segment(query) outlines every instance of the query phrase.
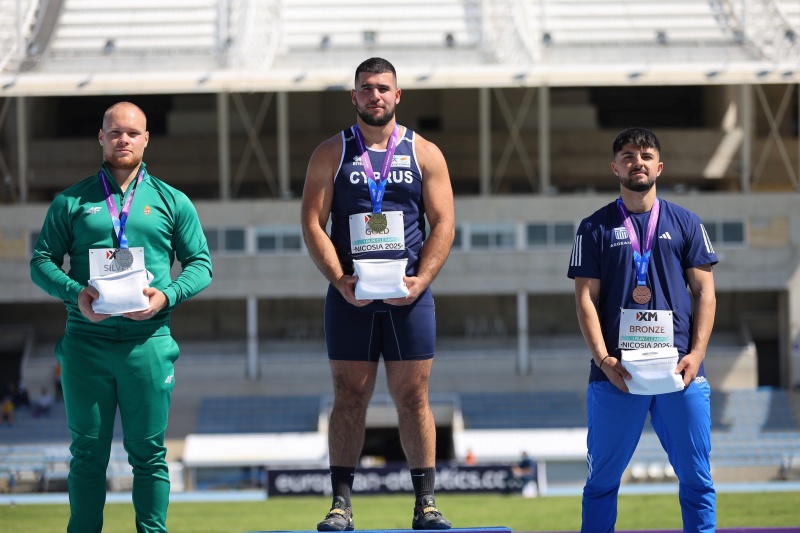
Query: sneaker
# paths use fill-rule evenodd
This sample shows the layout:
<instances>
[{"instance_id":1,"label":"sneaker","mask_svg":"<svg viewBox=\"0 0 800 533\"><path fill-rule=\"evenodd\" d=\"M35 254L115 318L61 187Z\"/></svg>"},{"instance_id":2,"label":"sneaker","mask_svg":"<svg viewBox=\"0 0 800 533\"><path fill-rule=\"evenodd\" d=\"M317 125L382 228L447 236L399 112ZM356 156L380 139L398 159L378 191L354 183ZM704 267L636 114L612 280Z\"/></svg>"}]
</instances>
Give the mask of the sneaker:
<instances>
[{"instance_id":1,"label":"sneaker","mask_svg":"<svg viewBox=\"0 0 800 533\"><path fill-rule=\"evenodd\" d=\"M354 523L352 515L352 511L350 507L346 507L344 497L336 496L330 510L323 521L317 524L317 531L352 531L354 528Z\"/></svg>"},{"instance_id":2,"label":"sneaker","mask_svg":"<svg viewBox=\"0 0 800 533\"><path fill-rule=\"evenodd\" d=\"M451 528L451 522L444 518L435 506L435 500L433 496L424 496L417 504L414 509L414 516L412 522L412 529L417 530L446 530Z\"/></svg>"}]
</instances>

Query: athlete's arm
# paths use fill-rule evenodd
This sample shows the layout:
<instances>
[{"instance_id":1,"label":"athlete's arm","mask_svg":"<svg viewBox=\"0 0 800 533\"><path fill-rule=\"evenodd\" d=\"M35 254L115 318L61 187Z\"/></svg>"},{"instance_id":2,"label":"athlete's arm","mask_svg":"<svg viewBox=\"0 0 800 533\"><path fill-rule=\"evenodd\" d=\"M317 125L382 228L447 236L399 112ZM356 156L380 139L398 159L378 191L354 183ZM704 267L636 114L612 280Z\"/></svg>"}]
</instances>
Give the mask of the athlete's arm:
<instances>
[{"instance_id":1,"label":"athlete's arm","mask_svg":"<svg viewBox=\"0 0 800 533\"><path fill-rule=\"evenodd\" d=\"M176 278L163 289L163 295L166 301L163 305L173 307L181 302L194 296L210 285L213 277L213 268L206 238L201 225L196 209L187 196L179 192L175 195L174 214L175 223L172 229L171 245L175 253L175 257L181 265L181 271ZM151 309L160 302L154 302L151 297Z\"/></svg>"},{"instance_id":2,"label":"athlete's arm","mask_svg":"<svg viewBox=\"0 0 800 533\"><path fill-rule=\"evenodd\" d=\"M580 328L595 363L605 374L614 385L624 392L629 392L624 379L631 379L630 375L617 358L609 355L606 348L599 316L599 298L601 283L600 279L575 277L575 288L576 311Z\"/></svg>"},{"instance_id":3,"label":"athlete's arm","mask_svg":"<svg viewBox=\"0 0 800 533\"><path fill-rule=\"evenodd\" d=\"M422 195L426 216L431 230L421 249L419 265L416 276L403 278L410 293L404 298L388 299L384 302L394 305L406 305L412 303L430 284L442 268L449 254L455 235L455 212L452 188L446 162L443 155L437 146L417 135L415 143L417 158L422 174Z\"/></svg>"},{"instance_id":4,"label":"athlete's arm","mask_svg":"<svg viewBox=\"0 0 800 533\"><path fill-rule=\"evenodd\" d=\"M715 318L716 303L715 288L711 264L707 264L687 269L685 273L687 281L694 300L693 319L693 327L690 350L679 362L676 370L676 374L684 372L684 385L688 386L694 379L705 356L708 342L713 326Z\"/></svg>"},{"instance_id":5,"label":"athlete's arm","mask_svg":"<svg viewBox=\"0 0 800 533\"><path fill-rule=\"evenodd\" d=\"M326 228L332 205L334 190L334 176L340 160L342 147L341 136L337 135L320 144L312 155L308 165L301 203L301 223L304 241L315 264L325 277L342 295L351 304L357 306L367 305L372 300L356 300L354 291L357 278L344 273L333 243L327 233Z\"/></svg>"},{"instance_id":6,"label":"athlete's arm","mask_svg":"<svg viewBox=\"0 0 800 533\"><path fill-rule=\"evenodd\" d=\"M69 254L72 240L72 232L68 202L64 196L58 195L50 206L44 221L30 261L30 273L32 281L48 294L65 302L78 304L78 295L85 286L70 278L62 268L65 256Z\"/></svg>"}]
</instances>

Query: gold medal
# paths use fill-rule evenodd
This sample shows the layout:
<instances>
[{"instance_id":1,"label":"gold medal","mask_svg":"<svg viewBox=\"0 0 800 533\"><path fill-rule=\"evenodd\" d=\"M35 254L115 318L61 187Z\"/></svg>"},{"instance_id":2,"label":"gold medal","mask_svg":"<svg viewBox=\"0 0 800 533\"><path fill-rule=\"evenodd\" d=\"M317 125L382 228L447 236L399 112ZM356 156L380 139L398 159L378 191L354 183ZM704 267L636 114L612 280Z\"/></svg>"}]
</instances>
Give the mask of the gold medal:
<instances>
[{"instance_id":1,"label":"gold medal","mask_svg":"<svg viewBox=\"0 0 800 533\"><path fill-rule=\"evenodd\" d=\"M652 295L650 289L647 287L642 285L635 288L633 292L633 299L636 303L640 304L644 304L648 303L651 299Z\"/></svg>"},{"instance_id":2,"label":"gold medal","mask_svg":"<svg viewBox=\"0 0 800 533\"><path fill-rule=\"evenodd\" d=\"M375 233L380 233L387 229L387 218L385 214L381 213L372 213L369 217L367 224L370 229Z\"/></svg>"}]
</instances>

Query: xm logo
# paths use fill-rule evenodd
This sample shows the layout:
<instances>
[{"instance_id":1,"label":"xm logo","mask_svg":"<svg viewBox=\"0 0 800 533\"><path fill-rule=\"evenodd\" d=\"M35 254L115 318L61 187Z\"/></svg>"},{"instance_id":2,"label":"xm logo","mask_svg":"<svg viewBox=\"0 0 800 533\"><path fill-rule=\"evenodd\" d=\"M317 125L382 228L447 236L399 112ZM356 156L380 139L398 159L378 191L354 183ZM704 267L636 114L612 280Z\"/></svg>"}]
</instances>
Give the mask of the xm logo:
<instances>
[{"instance_id":1,"label":"xm logo","mask_svg":"<svg viewBox=\"0 0 800 533\"><path fill-rule=\"evenodd\" d=\"M636 312L636 321L658 321L657 312L653 311L645 311L643 312Z\"/></svg>"}]
</instances>

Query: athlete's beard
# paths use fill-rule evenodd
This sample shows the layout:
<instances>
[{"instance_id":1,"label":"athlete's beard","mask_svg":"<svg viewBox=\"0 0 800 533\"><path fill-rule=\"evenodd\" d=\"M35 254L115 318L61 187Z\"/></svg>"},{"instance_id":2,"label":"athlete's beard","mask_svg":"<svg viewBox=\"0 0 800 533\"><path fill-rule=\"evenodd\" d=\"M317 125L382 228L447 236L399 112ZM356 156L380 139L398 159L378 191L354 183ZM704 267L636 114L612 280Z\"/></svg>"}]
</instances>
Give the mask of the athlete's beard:
<instances>
[{"instance_id":1,"label":"athlete's beard","mask_svg":"<svg viewBox=\"0 0 800 533\"><path fill-rule=\"evenodd\" d=\"M358 106L356 106L358 115L364 123L370 126L379 127L385 126L387 124L394 118L394 109L388 110L388 108L384 115L380 117L376 117L371 115L364 110Z\"/></svg>"},{"instance_id":2,"label":"athlete's beard","mask_svg":"<svg viewBox=\"0 0 800 533\"><path fill-rule=\"evenodd\" d=\"M626 178L620 177L620 182L623 187L633 192L646 192L650 190L655 184L655 179L648 176L647 180L637 182L633 181L630 177Z\"/></svg>"},{"instance_id":3,"label":"athlete's beard","mask_svg":"<svg viewBox=\"0 0 800 533\"><path fill-rule=\"evenodd\" d=\"M122 170L130 170L138 168L141 164L142 158L140 157L131 156L123 158L115 157L105 158L106 165L111 168Z\"/></svg>"}]
</instances>

